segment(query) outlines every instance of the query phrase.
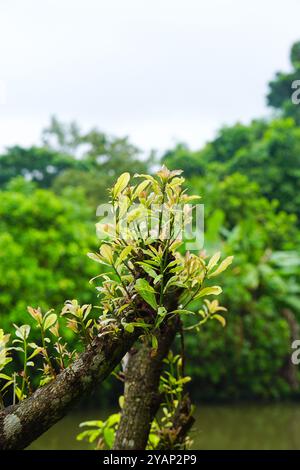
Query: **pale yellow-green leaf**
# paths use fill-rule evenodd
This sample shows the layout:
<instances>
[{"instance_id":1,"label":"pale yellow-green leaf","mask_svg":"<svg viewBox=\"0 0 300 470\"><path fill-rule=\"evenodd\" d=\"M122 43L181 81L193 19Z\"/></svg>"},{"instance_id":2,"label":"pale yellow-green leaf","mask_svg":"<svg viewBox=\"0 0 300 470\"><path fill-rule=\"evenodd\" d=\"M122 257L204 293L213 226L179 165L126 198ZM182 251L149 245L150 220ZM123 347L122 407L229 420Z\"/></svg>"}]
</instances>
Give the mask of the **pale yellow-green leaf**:
<instances>
[{"instance_id":1,"label":"pale yellow-green leaf","mask_svg":"<svg viewBox=\"0 0 300 470\"><path fill-rule=\"evenodd\" d=\"M196 295L195 299L199 299L198 298L210 295L218 295L222 292L222 288L219 286L210 286L212 287L207 287L203 289Z\"/></svg>"},{"instance_id":2,"label":"pale yellow-green leaf","mask_svg":"<svg viewBox=\"0 0 300 470\"><path fill-rule=\"evenodd\" d=\"M221 252L216 252L211 258L207 266L207 271L209 272L218 262L221 256Z\"/></svg>"},{"instance_id":3,"label":"pale yellow-green leaf","mask_svg":"<svg viewBox=\"0 0 300 470\"><path fill-rule=\"evenodd\" d=\"M163 316L167 314L167 311L165 307L159 307L157 311L157 313L159 316Z\"/></svg>"},{"instance_id":4,"label":"pale yellow-green leaf","mask_svg":"<svg viewBox=\"0 0 300 470\"><path fill-rule=\"evenodd\" d=\"M113 189L112 193L114 197L115 198L119 196L121 192L125 189L130 179L130 175L128 172L124 172L126 173L121 174L117 180L117 181Z\"/></svg>"},{"instance_id":5,"label":"pale yellow-green leaf","mask_svg":"<svg viewBox=\"0 0 300 470\"><path fill-rule=\"evenodd\" d=\"M100 257L98 257L100 256L94 253L87 253L87 256L94 261L99 262L97 263L102 263L102 261Z\"/></svg>"},{"instance_id":6,"label":"pale yellow-green leaf","mask_svg":"<svg viewBox=\"0 0 300 470\"><path fill-rule=\"evenodd\" d=\"M148 180L144 180L137 186L134 192L134 198L142 196L141 195L141 194L147 187L150 183L150 181Z\"/></svg>"},{"instance_id":7,"label":"pale yellow-green leaf","mask_svg":"<svg viewBox=\"0 0 300 470\"><path fill-rule=\"evenodd\" d=\"M174 243L173 241L169 248L171 252L172 251L176 251L182 244L183 243L182 240L180 240L176 239L175 241L174 239Z\"/></svg>"},{"instance_id":8,"label":"pale yellow-green leaf","mask_svg":"<svg viewBox=\"0 0 300 470\"><path fill-rule=\"evenodd\" d=\"M201 196L197 195L191 195L189 196L185 194L181 197L181 200L185 203L187 203L193 200L198 200L202 198Z\"/></svg>"},{"instance_id":9,"label":"pale yellow-green leaf","mask_svg":"<svg viewBox=\"0 0 300 470\"><path fill-rule=\"evenodd\" d=\"M129 306L129 304L127 303L125 304L123 304L118 310L118 314L119 314Z\"/></svg>"},{"instance_id":10,"label":"pale yellow-green leaf","mask_svg":"<svg viewBox=\"0 0 300 470\"><path fill-rule=\"evenodd\" d=\"M119 220L123 218L124 216L128 211L130 204L130 200L127 196L123 195L119 198Z\"/></svg>"},{"instance_id":11,"label":"pale yellow-green leaf","mask_svg":"<svg viewBox=\"0 0 300 470\"><path fill-rule=\"evenodd\" d=\"M208 278L210 278L214 277L218 275L227 269L227 267L231 264L233 260L233 256L230 256L228 257L222 261L215 271L208 275Z\"/></svg>"},{"instance_id":12,"label":"pale yellow-green leaf","mask_svg":"<svg viewBox=\"0 0 300 470\"><path fill-rule=\"evenodd\" d=\"M120 395L118 402L119 400L119 405L121 409L122 409L124 405L124 400L125 402L124 397L122 394L121 397Z\"/></svg>"},{"instance_id":13,"label":"pale yellow-green leaf","mask_svg":"<svg viewBox=\"0 0 300 470\"><path fill-rule=\"evenodd\" d=\"M118 265L122 263L128 256L131 251L132 251L133 247L134 246L128 246L124 248L118 257L117 262L116 264Z\"/></svg>"},{"instance_id":14,"label":"pale yellow-green leaf","mask_svg":"<svg viewBox=\"0 0 300 470\"><path fill-rule=\"evenodd\" d=\"M143 211L141 207L134 209L130 212L128 214L126 218L127 223L129 224L138 219L143 215Z\"/></svg>"},{"instance_id":15,"label":"pale yellow-green leaf","mask_svg":"<svg viewBox=\"0 0 300 470\"><path fill-rule=\"evenodd\" d=\"M184 314L195 315L195 312L184 309L175 309L177 310L173 310L173 311L169 313L174 314Z\"/></svg>"},{"instance_id":16,"label":"pale yellow-green leaf","mask_svg":"<svg viewBox=\"0 0 300 470\"><path fill-rule=\"evenodd\" d=\"M156 181L154 177L146 174L139 174L135 173L133 177L135 178L139 177L137 178L143 178L152 182L152 183L156 183Z\"/></svg>"},{"instance_id":17,"label":"pale yellow-green leaf","mask_svg":"<svg viewBox=\"0 0 300 470\"><path fill-rule=\"evenodd\" d=\"M57 319L57 315L53 313L46 317L46 318L44 322L44 330L46 330L51 327L53 326Z\"/></svg>"},{"instance_id":18,"label":"pale yellow-green leaf","mask_svg":"<svg viewBox=\"0 0 300 470\"><path fill-rule=\"evenodd\" d=\"M33 351L33 352L28 358L28 360L31 360L32 359L39 354L40 354L40 353L42 350L43 349L39 347L37 348Z\"/></svg>"},{"instance_id":19,"label":"pale yellow-green leaf","mask_svg":"<svg viewBox=\"0 0 300 470\"><path fill-rule=\"evenodd\" d=\"M16 330L16 336L23 340L28 338L30 331L30 326L26 324L27 325L21 325L19 328L18 326L14 324L14 326Z\"/></svg>"},{"instance_id":20,"label":"pale yellow-green leaf","mask_svg":"<svg viewBox=\"0 0 300 470\"><path fill-rule=\"evenodd\" d=\"M1 373L0 375L0 379L9 380L11 381L11 377L5 374Z\"/></svg>"},{"instance_id":21,"label":"pale yellow-green leaf","mask_svg":"<svg viewBox=\"0 0 300 470\"><path fill-rule=\"evenodd\" d=\"M103 244L100 249L100 253L102 256L104 260L111 264L113 263L113 254L111 246L107 245L108 244Z\"/></svg>"},{"instance_id":22,"label":"pale yellow-green leaf","mask_svg":"<svg viewBox=\"0 0 300 470\"><path fill-rule=\"evenodd\" d=\"M157 273L151 266L146 263L142 262L137 262L137 264L138 264L143 268L145 272L153 278L156 279L158 277Z\"/></svg>"},{"instance_id":23,"label":"pale yellow-green leaf","mask_svg":"<svg viewBox=\"0 0 300 470\"><path fill-rule=\"evenodd\" d=\"M134 325L130 323L125 323L125 322L123 323L124 329L124 330L130 333L132 333L134 330Z\"/></svg>"},{"instance_id":24,"label":"pale yellow-green leaf","mask_svg":"<svg viewBox=\"0 0 300 470\"><path fill-rule=\"evenodd\" d=\"M227 326L226 325L226 321L224 317L218 314L216 314L211 317L214 319L215 319L220 322L223 327Z\"/></svg>"},{"instance_id":25,"label":"pale yellow-green leaf","mask_svg":"<svg viewBox=\"0 0 300 470\"><path fill-rule=\"evenodd\" d=\"M158 346L158 341L156 336L154 335L152 335L151 338L151 344L153 349L156 350L157 350Z\"/></svg>"}]
</instances>

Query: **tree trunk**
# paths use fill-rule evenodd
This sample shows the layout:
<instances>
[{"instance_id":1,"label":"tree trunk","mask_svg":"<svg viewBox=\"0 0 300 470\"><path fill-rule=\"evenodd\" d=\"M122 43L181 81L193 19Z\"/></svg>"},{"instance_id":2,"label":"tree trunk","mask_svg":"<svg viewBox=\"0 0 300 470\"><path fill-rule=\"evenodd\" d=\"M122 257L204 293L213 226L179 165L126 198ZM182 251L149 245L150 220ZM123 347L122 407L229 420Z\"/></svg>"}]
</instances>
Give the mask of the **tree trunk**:
<instances>
[{"instance_id":1,"label":"tree trunk","mask_svg":"<svg viewBox=\"0 0 300 470\"><path fill-rule=\"evenodd\" d=\"M38 389L33 395L17 404L0 411L0 449L22 449L26 447L63 417L73 405L87 393L91 391L96 384L104 380L118 364L140 334L139 330L135 329L134 333L129 333L120 328L118 332L113 331L101 337L97 337L84 353L71 365L59 374L57 378L45 386Z\"/></svg>"},{"instance_id":2,"label":"tree trunk","mask_svg":"<svg viewBox=\"0 0 300 470\"><path fill-rule=\"evenodd\" d=\"M114 450L144 450L147 444L151 424L160 403L159 388L159 382L164 360L170 348L180 323L177 316L163 325L157 337L158 341L158 347L155 355L152 354L152 350L150 345L142 344L138 350L131 349L128 354L128 361L125 367L124 406L122 410L121 419L116 435L114 446Z\"/></svg>"}]
</instances>

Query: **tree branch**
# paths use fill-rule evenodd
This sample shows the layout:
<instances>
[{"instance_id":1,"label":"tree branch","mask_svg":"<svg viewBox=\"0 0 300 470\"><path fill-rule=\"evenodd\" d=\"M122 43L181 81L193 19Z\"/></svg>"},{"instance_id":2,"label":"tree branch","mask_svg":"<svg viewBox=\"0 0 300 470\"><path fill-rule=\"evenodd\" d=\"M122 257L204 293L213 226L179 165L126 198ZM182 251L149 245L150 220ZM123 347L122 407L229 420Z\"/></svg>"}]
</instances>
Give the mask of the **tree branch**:
<instances>
[{"instance_id":1,"label":"tree branch","mask_svg":"<svg viewBox=\"0 0 300 470\"><path fill-rule=\"evenodd\" d=\"M115 368L140 334L139 330L135 329L134 333L128 333L121 328L118 332L113 331L101 337L97 337L87 349L73 364L59 374L56 379L45 386L38 389L33 395L17 404L0 411L0 450L17 449L23 449L63 417L76 402L93 389L96 384L102 382Z\"/></svg>"}]
</instances>

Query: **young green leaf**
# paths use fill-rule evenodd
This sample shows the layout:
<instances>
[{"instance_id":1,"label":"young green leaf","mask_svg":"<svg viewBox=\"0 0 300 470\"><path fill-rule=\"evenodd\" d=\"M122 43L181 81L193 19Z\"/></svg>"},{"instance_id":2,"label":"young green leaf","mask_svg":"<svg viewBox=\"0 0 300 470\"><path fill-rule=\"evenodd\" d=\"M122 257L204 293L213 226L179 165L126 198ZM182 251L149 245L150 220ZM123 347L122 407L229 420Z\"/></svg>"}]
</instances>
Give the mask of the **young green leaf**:
<instances>
[{"instance_id":1,"label":"young green leaf","mask_svg":"<svg viewBox=\"0 0 300 470\"><path fill-rule=\"evenodd\" d=\"M87 256L94 261L98 262L99 263L103 263L103 262L99 255L94 253L87 253Z\"/></svg>"},{"instance_id":2,"label":"young green leaf","mask_svg":"<svg viewBox=\"0 0 300 470\"><path fill-rule=\"evenodd\" d=\"M139 197L150 183L150 181L149 180L145 180L141 182L135 189L133 197Z\"/></svg>"},{"instance_id":3,"label":"young green leaf","mask_svg":"<svg viewBox=\"0 0 300 470\"><path fill-rule=\"evenodd\" d=\"M128 246L124 248L118 257L117 262L116 264L118 265L122 263L128 256L131 251L133 250L133 246Z\"/></svg>"},{"instance_id":4,"label":"young green leaf","mask_svg":"<svg viewBox=\"0 0 300 470\"><path fill-rule=\"evenodd\" d=\"M152 335L151 338L151 344L153 349L156 350L157 350L158 346L158 341L156 336L154 335Z\"/></svg>"},{"instance_id":5,"label":"young green leaf","mask_svg":"<svg viewBox=\"0 0 300 470\"><path fill-rule=\"evenodd\" d=\"M211 270L218 262L221 256L221 252L218 252L214 254L211 258L207 266L207 270L208 272L211 271Z\"/></svg>"},{"instance_id":6,"label":"young green leaf","mask_svg":"<svg viewBox=\"0 0 300 470\"><path fill-rule=\"evenodd\" d=\"M114 198L117 198L127 185L130 179L130 175L128 172L124 172L126 173L121 174L117 180L112 192Z\"/></svg>"},{"instance_id":7,"label":"young green leaf","mask_svg":"<svg viewBox=\"0 0 300 470\"><path fill-rule=\"evenodd\" d=\"M28 325L21 325L19 328L18 326L14 324L14 326L16 330L16 336L22 339L22 340L26 340L28 338L30 331L30 326Z\"/></svg>"},{"instance_id":8,"label":"young green leaf","mask_svg":"<svg viewBox=\"0 0 300 470\"><path fill-rule=\"evenodd\" d=\"M211 318L215 319L219 321L224 328L226 325L226 321L224 317L218 314L216 314L211 317Z\"/></svg>"},{"instance_id":9,"label":"young green leaf","mask_svg":"<svg viewBox=\"0 0 300 470\"><path fill-rule=\"evenodd\" d=\"M183 309L177 309L170 312L170 314L189 315L195 315L195 312L189 310Z\"/></svg>"},{"instance_id":10,"label":"young green leaf","mask_svg":"<svg viewBox=\"0 0 300 470\"><path fill-rule=\"evenodd\" d=\"M167 311L165 307L159 307L157 311L157 313L159 316L163 316L167 314Z\"/></svg>"},{"instance_id":11,"label":"young green leaf","mask_svg":"<svg viewBox=\"0 0 300 470\"><path fill-rule=\"evenodd\" d=\"M137 262L137 264L141 266L145 272L153 278L156 278L158 275L156 271L148 264L144 262Z\"/></svg>"},{"instance_id":12,"label":"young green leaf","mask_svg":"<svg viewBox=\"0 0 300 470\"><path fill-rule=\"evenodd\" d=\"M111 449L115 438L115 433L114 429L108 428L104 428L103 433L103 437L107 448L110 449Z\"/></svg>"},{"instance_id":13,"label":"young green leaf","mask_svg":"<svg viewBox=\"0 0 300 470\"><path fill-rule=\"evenodd\" d=\"M123 324L124 330L130 333L133 333L134 329L134 325L130 323L126 323L124 322Z\"/></svg>"},{"instance_id":14,"label":"young green leaf","mask_svg":"<svg viewBox=\"0 0 300 470\"><path fill-rule=\"evenodd\" d=\"M100 252L104 260L105 261L109 263L109 264L113 264L113 254L111 246L106 244L102 244L101 249L100 247Z\"/></svg>"},{"instance_id":15,"label":"young green leaf","mask_svg":"<svg viewBox=\"0 0 300 470\"><path fill-rule=\"evenodd\" d=\"M52 327L57 320L57 315L53 313L52 313L45 318L43 328L44 326L44 330L46 330Z\"/></svg>"}]
</instances>

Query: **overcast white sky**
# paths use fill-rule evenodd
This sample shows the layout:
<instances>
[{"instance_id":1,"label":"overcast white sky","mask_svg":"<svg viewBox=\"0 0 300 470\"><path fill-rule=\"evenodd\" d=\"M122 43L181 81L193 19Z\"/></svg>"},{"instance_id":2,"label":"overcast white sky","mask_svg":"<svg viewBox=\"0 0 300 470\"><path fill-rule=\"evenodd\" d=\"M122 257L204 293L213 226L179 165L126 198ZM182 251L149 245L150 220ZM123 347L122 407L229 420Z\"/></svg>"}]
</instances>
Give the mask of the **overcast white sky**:
<instances>
[{"instance_id":1,"label":"overcast white sky","mask_svg":"<svg viewBox=\"0 0 300 470\"><path fill-rule=\"evenodd\" d=\"M192 148L199 148L223 124L241 120L245 122L268 112L265 106L267 83L276 70L289 68L288 52L293 41L300 39L300 0L71 0L0 0L0 149L15 144L27 145L38 142L41 129L47 125L51 113L63 120L76 119L85 130L94 125L114 135L129 135L132 141L144 149L156 148L162 150L178 141L186 141Z\"/></svg>"}]
</instances>

